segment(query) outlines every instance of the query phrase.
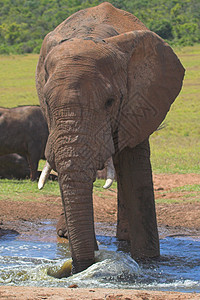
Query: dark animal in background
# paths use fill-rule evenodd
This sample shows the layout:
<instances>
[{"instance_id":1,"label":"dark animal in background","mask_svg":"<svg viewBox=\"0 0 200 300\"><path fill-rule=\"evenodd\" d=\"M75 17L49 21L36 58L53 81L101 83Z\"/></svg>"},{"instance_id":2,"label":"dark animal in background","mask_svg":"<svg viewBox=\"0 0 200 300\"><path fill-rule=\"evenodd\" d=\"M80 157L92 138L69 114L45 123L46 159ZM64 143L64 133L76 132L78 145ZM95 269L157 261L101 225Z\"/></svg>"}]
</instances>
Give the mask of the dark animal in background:
<instances>
[{"instance_id":1,"label":"dark animal in background","mask_svg":"<svg viewBox=\"0 0 200 300\"><path fill-rule=\"evenodd\" d=\"M30 176L31 180L35 180L37 177L37 173L38 163L40 159L45 159L44 153L47 140L48 136L48 127L45 119L39 106L21 106L13 108L6 108L0 107L0 156L9 154L16 153L26 158L30 169Z\"/></svg>"},{"instance_id":2,"label":"dark animal in background","mask_svg":"<svg viewBox=\"0 0 200 300\"><path fill-rule=\"evenodd\" d=\"M14 154L11 154L0 156L0 179L18 179L16 180L26 179L30 178L30 169L27 161L26 158L16 153L12 153ZM49 174L48 179L53 181L57 180L57 175L55 174ZM41 175L41 171L37 171L36 173L36 177L37 179Z\"/></svg>"},{"instance_id":3,"label":"dark animal in background","mask_svg":"<svg viewBox=\"0 0 200 300\"><path fill-rule=\"evenodd\" d=\"M19 180L22 179L29 178L30 176L30 168L29 168L27 160L22 156L18 155L20 154L12 153L14 154L11 154L0 156L0 178L2 179L6 178L8 179L12 179L14 178Z\"/></svg>"}]
</instances>

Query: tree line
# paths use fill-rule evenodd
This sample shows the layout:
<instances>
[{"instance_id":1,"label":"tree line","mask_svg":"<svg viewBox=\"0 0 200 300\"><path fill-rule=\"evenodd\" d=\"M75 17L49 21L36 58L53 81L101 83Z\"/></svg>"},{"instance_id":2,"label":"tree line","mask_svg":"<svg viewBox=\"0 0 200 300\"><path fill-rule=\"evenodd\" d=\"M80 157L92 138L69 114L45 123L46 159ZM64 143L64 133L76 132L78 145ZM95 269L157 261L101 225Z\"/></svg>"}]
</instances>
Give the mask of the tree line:
<instances>
[{"instance_id":1,"label":"tree line","mask_svg":"<svg viewBox=\"0 0 200 300\"><path fill-rule=\"evenodd\" d=\"M72 14L81 9L98 5L105 1L97 0L0 0L0 54L23 53L39 53L42 42L45 35ZM155 32L172 45L192 45L200 42L200 0L107 0L116 7L130 12L140 19L149 29Z\"/></svg>"}]
</instances>

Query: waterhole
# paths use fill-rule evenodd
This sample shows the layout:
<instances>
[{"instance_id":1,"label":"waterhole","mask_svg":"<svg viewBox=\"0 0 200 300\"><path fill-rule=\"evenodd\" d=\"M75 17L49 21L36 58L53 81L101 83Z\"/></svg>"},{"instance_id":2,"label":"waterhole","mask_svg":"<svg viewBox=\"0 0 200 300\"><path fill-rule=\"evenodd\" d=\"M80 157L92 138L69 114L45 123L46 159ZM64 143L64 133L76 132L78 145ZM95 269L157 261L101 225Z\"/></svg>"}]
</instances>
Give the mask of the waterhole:
<instances>
[{"instance_id":1,"label":"waterhole","mask_svg":"<svg viewBox=\"0 0 200 300\"><path fill-rule=\"evenodd\" d=\"M97 239L99 243L99 250L96 254L96 263L83 272L67 278L57 279L46 274L49 269L55 268L59 269L70 256L69 247L68 243L56 238L55 229L55 224L47 221L40 223L40 230L45 234L39 235L32 233L23 235L19 235L15 232L7 231L0 237L0 285L33 286L66 287L75 283L79 287L85 287L92 288L97 287L157 290L168 291L193 292L200 292L200 239L182 235L166 236L160 239L161 256L159 259L137 263L130 257L129 246L126 242L119 242L113 235L106 235L108 230L96 223L97 235ZM46 233L52 232L53 237L47 238ZM113 233L113 228L109 231Z\"/></svg>"}]
</instances>

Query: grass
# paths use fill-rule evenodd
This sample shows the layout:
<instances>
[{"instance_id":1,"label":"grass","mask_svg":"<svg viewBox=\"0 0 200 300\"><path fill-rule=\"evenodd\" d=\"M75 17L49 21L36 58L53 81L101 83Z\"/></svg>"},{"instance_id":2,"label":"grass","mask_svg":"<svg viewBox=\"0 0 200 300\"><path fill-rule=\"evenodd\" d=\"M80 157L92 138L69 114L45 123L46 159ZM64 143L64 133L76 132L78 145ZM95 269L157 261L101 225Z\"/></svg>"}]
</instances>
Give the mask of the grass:
<instances>
[{"instance_id":1,"label":"grass","mask_svg":"<svg viewBox=\"0 0 200 300\"><path fill-rule=\"evenodd\" d=\"M196 184L192 185L186 185L179 187L171 189L171 192L175 192L179 191L184 192L200 192L200 185Z\"/></svg>"},{"instance_id":2,"label":"grass","mask_svg":"<svg viewBox=\"0 0 200 300\"><path fill-rule=\"evenodd\" d=\"M175 203L180 203L178 204L185 203L189 203L196 202L194 203L200 202L200 186L199 184L196 184L192 185L186 185L177 187L166 191L162 191L156 192L156 203L168 204ZM181 193L181 197L177 197L177 193ZM169 199L169 195L170 193L170 197ZM174 193L174 198L173 196ZM163 197L158 197L161 196Z\"/></svg>"},{"instance_id":3,"label":"grass","mask_svg":"<svg viewBox=\"0 0 200 300\"><path fill-rule=\"evenodd\" d=\"M22 105L38 105L39 103L36 90L35 83L35 73L38 57L38 55L31 54L29 55L5 56L0 56L0 106L11 107Z\"/></svg>"},{"instance_id":4,"label":"grass","mask_svg":"<svg viewBox=\"0 0 200 300\"><path fill-rule=\"evenodd\" d=\"M170 204L174 203L174 204L178 203L176 204L181 204L198 203L200 201L197 197L198 195L199 197L199 195L191 193L187 195L182 194L181 197L182 198L175 198L177 197L171 198L157 198L156 200L156 204Z\"/></svg>"},{"instance_id":5,"label":"grass","mask_svg":"<svg viewBox=\"0 0 200 300\"><path fill-rule=\"evenodd\" d=\"M16 180L0 179L0 201L2 200L27 201L38 201L42 201L43 197L47 198L51 196L58 197L60 196L60 192L58 182L54 181L47 181L44 188L42 190L38 190L37 182L33 182L30 180ZM114 182L111 189L110 188L108 193L103 187L105 180L97 179L94 184L94 188L93 190L94 194L98 196L104 198L106 194L106 198L112 197L112 193L116 195L117 184L118 183Z\"/></svg>"},{"instance_id":6,"label":"grass","mask_svg":"<svg viewBox=\"0 0 200 300\"><path fill-rule=\"evenodd\" d=\"M46 187L42 190L38 190L37 183L38 182L33 182L29 180L15 180L1 179L0 182L1 189L0 194L0 200L4 200L5 199L9 200L22 201L37 201L43 197L41 196L60 196L60 192L58 183L54 181L48 181L45 186Z\"/></svg>"},{"instance_id":7,"label":"grass","mask_svg":"<svg viewBox=\"0 0 200 300\"><path fill-rule=\"evenodd\" d=\"M166 127L163 129L152 134L150 141L152 152L152 165L154 173L200 173L200 157L199 153L200 145L200 100L199 102L200 94L200 45L196 45L193 47L186 47L181 50L175 51L186 70L183 87L181 92L172 106L170 111L165 120Z\"/></svg>"},{"instance_id":8,"label":"grass","mask_svg":"<svg viewBox=\"0 0 200 300\"><path fill-rule=\"evenodd\" d=\"M41 202L51 197L60 197L60 192L58 183L55 181L47 181L47 182L43 190L38 190L37 182L32 182L29 180L11 180L3 179L0 182L1 191L0 189L0 201L6 200L21 201L33 201ZM195 184L193 185L186 185L170 189L171 190L156 191L156 204L187 203L200 202L200 185ZM103 187L105 180L97 179L94 184L93 194L97 196L108 200L109 198L116 197L117 185L115 181L110 189L105 191ZM177 197L177 193L181 195L180 197Z\"/></svg>"},{"instance_id":9,"label":"grass","mask_svg":"<svg viewBox=\"0 0 200 300\"><path fill-rule=\"evenodd\" d=\"M116 196L117 188L117 183L118 182L114 181L111 187L107 190L106 191L103 187L105 183L105 180L103 179L97 179L94 183L93 187L93 191L94 195L95 195L102 198L108 199Z\"/></svg>"},{"instance_id":10,"label":"grass","mask_svg":"<svg viewBox=\"0 0 200 300\"><path fill-rule=\"evenodd\" d=\"M200 53L200 44L194 46L175 50L182 63L186 70L186 73L182 90L180 94L172 106L170 111L165 120L166 127L163 129L152 134L150 139L151 147L151 156L153 172L156 173L200 173L200 157L199 153L200 145L200 128L199 124L200 106ZM38 55L34 54L29 55L5 56L0 56L0 106L11 107L19 105L35 105L39 104L35 86L35 71L38 59Z\"/></svg>"},{"instance_id":11,"label":"grass","mask_svg":"<svg viewBox=\"0 0 200 300\"><path fill-rule=\"evenodd\" d=\"M186 70L186 73L182 91L172 106L170 111L165 120L166 127L152 134L150 139L151 147L151 156L153 173L200 173L200 157L199 153L200 145L200 88L200 45L194 46L175 50ZM35 71L38 59L38 55L34 54L28 55L0 56L0 106L11 107L22 105L38 105L39 103L35 86ZM43 195L56 196L60 195L59 188L57 182L48 182L44 189L40 192L37 188L37 183L34 183L29 180L18 181L14 180L0 180L0 200L7 199L11 199L27 201L35 201ZM181 191L188 192L182 195L186 199L189 193L195 197L199 191L199 186L180 187ZM94 193L102 197L105 192L102 187L105 182L101 180L96 180L94 187ZM173 202L173 199L167 199L167 193L165 199L157 199L157 202L161 201L162 203ZM44 163L42 160L40 164L40 169L43 167ZM112 188L114 193L116 190L116 183ZM187 200L191 202L193 198ZM184 191L187 187L188 191Z\"/></svg>"}]
</instances>

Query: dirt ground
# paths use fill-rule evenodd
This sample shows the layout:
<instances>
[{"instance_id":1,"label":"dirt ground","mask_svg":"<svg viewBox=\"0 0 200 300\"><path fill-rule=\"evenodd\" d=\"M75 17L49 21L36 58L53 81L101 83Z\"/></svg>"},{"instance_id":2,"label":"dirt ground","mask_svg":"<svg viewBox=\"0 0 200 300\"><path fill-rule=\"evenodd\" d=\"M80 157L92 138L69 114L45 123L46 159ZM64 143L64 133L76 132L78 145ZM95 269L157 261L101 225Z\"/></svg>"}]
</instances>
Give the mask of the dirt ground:
<instances>
[{"instance_id":1,"label":"dirt ground","mask_svg":"<svg viewBox=\"0 0 200 300\"><path fill-rule=\"evenodd\" d=\"M166 204L160 203L156 204L157 217L159 229L161 235L167 233L167 235L179 234L183 234L195 236L200 236L200 207L199 196L196 192L191 196L191 192L181 191L171 192L172 188L180 187L186 185L200 184L200 174L173 174L169 175L163 174L158 175L154 175L154 187L156 199L164 199L164 198L176 200L175 203ZM68 289L58 288L13 287L0 286L0 299L59 299L124 299L140 299L144 300L153 299L157 300L166 299L200 299L200 294L191 294L151 291L121 290L67 288ZM0 237L10 231L17 231L22 237L24 233L36 231L38 226L41 227L39 231L42 236L41 224L41 220L51 219L55 222L58 219L62 209L60 197L51 197L45 198L44 196L33 202L11 201L6 199L0 202ZM104 197L100 195L94 197L94 204L95 222L99 224L115 224L117 216L117 207L116 192L111 188Z\"/></svg>"}]
</instances>

